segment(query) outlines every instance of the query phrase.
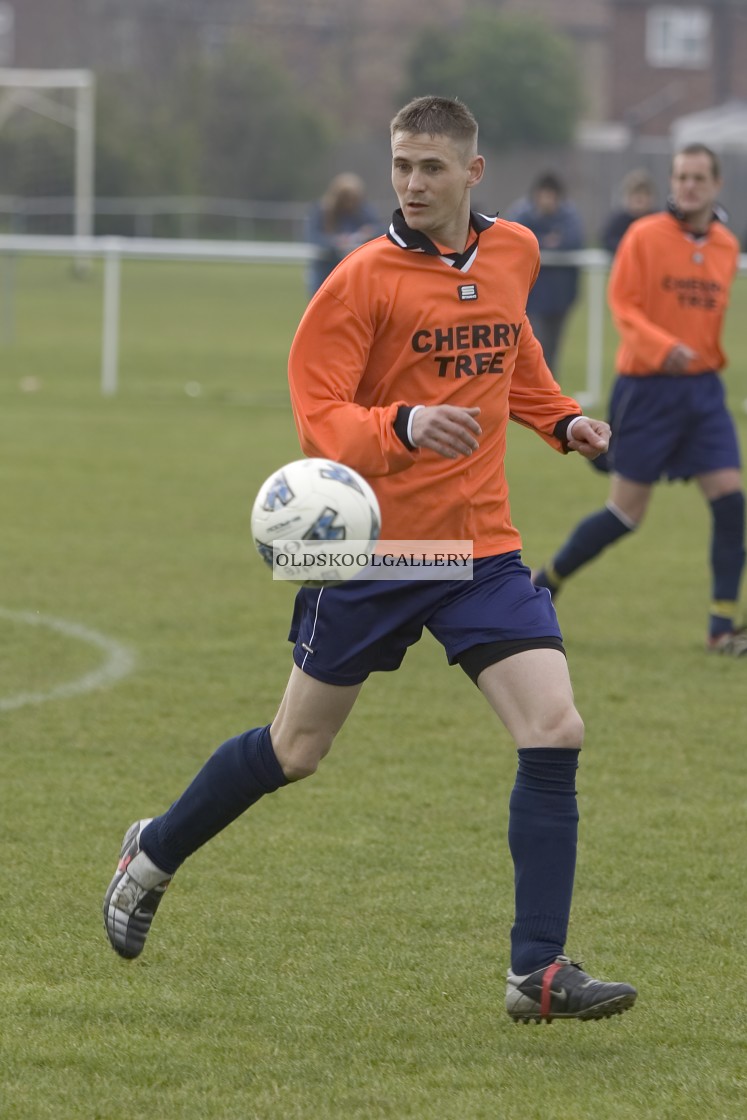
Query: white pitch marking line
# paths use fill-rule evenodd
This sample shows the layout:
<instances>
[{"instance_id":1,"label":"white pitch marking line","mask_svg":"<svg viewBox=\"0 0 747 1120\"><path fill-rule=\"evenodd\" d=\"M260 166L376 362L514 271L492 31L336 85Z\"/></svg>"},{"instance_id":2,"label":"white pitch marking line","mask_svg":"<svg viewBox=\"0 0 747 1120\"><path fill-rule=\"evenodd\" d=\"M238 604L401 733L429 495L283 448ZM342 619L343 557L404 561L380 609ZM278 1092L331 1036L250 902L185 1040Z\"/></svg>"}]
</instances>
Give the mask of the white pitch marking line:
<instances>
[{"instance_id":1,"label":"white pitch marking line","mask_svg":"<svg viewBox=\"0 0 747 1120\"><path fill-rule=\"evenodd\" d=\"M0 619L49 629L96 647L104 652L106 659L100 667L72 681L61 684L45 692L27 692L4 698L0 697L0 712L15 710L24 706L41 704L53 700L67 698L109 686L131 673L136 662L133 653L122 644L80 624L32 612L13 611L0 607Z\"/></svg>"}]
</instances>

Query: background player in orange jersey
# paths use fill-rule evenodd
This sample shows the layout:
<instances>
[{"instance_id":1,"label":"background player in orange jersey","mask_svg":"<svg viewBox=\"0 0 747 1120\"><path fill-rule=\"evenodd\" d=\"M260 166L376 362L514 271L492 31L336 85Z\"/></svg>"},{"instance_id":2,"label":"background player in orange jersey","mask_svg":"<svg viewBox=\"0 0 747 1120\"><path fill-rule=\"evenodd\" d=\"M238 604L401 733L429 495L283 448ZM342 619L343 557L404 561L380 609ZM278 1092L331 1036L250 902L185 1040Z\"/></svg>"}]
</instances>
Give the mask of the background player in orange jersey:
<instances>
[{"instance_id":1,"label":"background player in orange jersey","mask_svg":"<svg viewBox=\"0 0 747 1120\"><path fill-rule=\"evenodd\" d=\"M401 579L302 588L297 594L291 632L295 665L273 722L226 740L166 813L131 825L104 903L105 926L113 948L127 959L139 955L166 886L187 857L267 793L314 773L344 723L369 673L395 670L426 627L475 683L518 745L518 770L509 805L509 844L515 871L515 911L505 1006L513 1019L604 1018L630 1007L637 996L632 986L593 980L564 954L575 868L578 816L574 781L584 728L576 707L551 597L534 589L520 555L520 537L511 522L504 466L508 417L536 430L553 447L592 457L608 447L606 423L588 419L554 381L526 316L527 295L540 269L537 239L524 227L470 211L470 193L484 175L475 120L463 104L449 99L425 96L404 107L391 122L393 186L400 204L387 234L356 249L339 264L309 303L291 348L289 374L294 414L303 451L345 462L369 478L382 511L382 539L471 539L475 557L472 581Z\"/></svg>"},{"instance_id":2,"label":"background player in orange jersey","mask_svg":"<svg viewBox=\"0 0 747 1120\"><path fill-rule=\"evenodd\" d=\"M726 361L720 342L725 311L738 262L738 240L724 227L715 208L721 182L718 158L703 144L689 144L674 156L671 177L671 195L667 211L639 219L622 238L613 266L609 286L609 303L621 337L616 360L618 371L610 403L612 438L605 465L612 473L607 505L578 524L548 566L533 575L534 584L557 594L564 580L615 542L637 528L646 513L654 484L661 479L695 479L710 507L712 519L711 560L712 582L707 644L709 650L735 656L747 654L747 633L735 625L745 553L745 501L742 485L740 452L734 422L727 408L720 372Z\"/></svg>"}]
</instances>

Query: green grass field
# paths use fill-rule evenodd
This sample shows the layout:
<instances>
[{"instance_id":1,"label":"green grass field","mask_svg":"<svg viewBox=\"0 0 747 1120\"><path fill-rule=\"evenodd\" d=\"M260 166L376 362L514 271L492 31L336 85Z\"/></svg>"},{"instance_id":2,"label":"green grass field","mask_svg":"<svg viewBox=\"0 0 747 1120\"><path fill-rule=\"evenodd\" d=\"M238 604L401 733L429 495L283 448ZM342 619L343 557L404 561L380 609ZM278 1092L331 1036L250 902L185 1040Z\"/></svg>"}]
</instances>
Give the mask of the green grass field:
<instances>
[{"instance_id":1,"label":"green grass field","mask_svg":"<svg viewBox=\"0 0 747 1120\"><path fill-rule=\"evenodd\" d=\"M747 770L744 663L708 658L702 649L707 601L707 516L693 487L661 488L645 528L567 587L558 605L588 740L578 777L582 832L569 950L597 976L636 983L639 1003L621 1019L600 1023L515 1027L502 1010L513 873L505 838L515 750L475 690L429 638L411 651L401 672L371 679L330 757L313 779L266 799L199 853L179 872L140 960L123 963L107 946L99 910L124 831L135 816L161 812L223 738L271 718L289 671L291 588L273 583L250 544L248 517L255 490L273 467L298 455L285 387L285 356L305 300L300 269L280 266L126 264L123 276L121 392L109 400L99 396L100 273L75 281L63 261L23 259L16 264L13 307L0 342L0 994L0 1117L4 1120L664 1120L738 1120L747 1095L745 986ZM518 428L509 448L514 512L530 564L545 559L577 517L603 503L606 482L575 456L564 459ZM43 702L44 694L96 671L105 655L76 631L49 628L49 619L104 635L136 659L132 673L109 687ZM747 281L740 280L729 322L730 393L747 446ZM584 311L578 310L563 360L569 391L582 388Z\"/></svg>"}]
</instances>

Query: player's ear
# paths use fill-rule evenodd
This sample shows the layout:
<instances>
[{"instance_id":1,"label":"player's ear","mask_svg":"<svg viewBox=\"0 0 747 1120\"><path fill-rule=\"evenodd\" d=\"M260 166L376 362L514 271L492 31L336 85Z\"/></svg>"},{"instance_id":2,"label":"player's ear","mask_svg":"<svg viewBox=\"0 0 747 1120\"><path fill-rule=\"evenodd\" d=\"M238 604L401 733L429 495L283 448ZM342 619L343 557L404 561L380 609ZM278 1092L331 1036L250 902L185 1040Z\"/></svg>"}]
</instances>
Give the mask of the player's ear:
<instances>
[{"instance_id":1,"label":"player's ear","mask_svg":"<svg viewBox=\"0 0 747 1120\"><path fill-rule=\"evenodd\" d=\"M471 188L478 184L481 180L483 176L485 167L485 162L484 157L477 155L470 160L468 167L468 179L467 186Z\"/></svg>"}]
</instances>

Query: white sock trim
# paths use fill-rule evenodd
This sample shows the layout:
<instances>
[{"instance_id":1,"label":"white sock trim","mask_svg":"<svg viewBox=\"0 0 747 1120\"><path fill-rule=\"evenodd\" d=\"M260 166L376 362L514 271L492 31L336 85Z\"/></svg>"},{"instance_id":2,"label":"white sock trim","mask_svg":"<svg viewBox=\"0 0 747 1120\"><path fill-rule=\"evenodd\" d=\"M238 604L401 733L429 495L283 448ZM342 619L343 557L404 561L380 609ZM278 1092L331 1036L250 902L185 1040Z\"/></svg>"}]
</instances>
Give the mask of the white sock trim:
<instances>
[{"instance_id":1,"label":"white sock trim","mask_svg":"<svg viewBox=\"0 0 747 1120\"><path fill-rule=\"evenodd\" d=\"M611 513L630 531L634 531L637 527L638 523L634 521L629 517L612 502L608 501L606 505L607 510Z\"/></svg>"},{"instance_id":2,"label":"white sock trim","mask_svg":"<svg viewBox=\"0 0 747 1120\"><path fill-rule=\"evenodd\" d=\"M143 889L149 890L171 878L169 874L155 864L142 849L131 861L126 870L128 875Z\"/></svg>"}]
</instances>

